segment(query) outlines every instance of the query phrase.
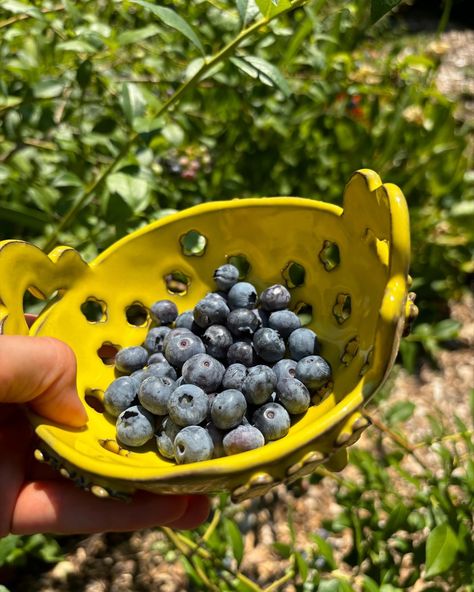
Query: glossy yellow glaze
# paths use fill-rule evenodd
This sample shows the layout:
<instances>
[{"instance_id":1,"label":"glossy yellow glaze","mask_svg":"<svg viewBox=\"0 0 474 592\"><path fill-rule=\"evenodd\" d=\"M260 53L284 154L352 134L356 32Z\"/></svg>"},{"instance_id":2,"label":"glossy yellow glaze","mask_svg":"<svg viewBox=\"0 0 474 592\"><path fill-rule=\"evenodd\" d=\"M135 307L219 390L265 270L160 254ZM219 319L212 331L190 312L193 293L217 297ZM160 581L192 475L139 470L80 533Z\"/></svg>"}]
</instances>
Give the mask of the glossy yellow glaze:
<instances>
[{"instance_id":1,"label":"glossy yellow glaze","mask_svg":"<svg viewBox=\"0 0 474 592\"><path fill-rule=\"evenodd\" d=\"M375 172L365 169L354 173L344 192L343 208L314 200L286 197L241 199L203 204L155 222L120 240L87 265L74 250L60 246L48 256L32 245L18 241L0 242L0 274L4 279L0 285L0 323L4 334L28 333L22 310L23 292L29 288L45 298L57 289L61 298L44 310L29 332L33 335L51 335L63 340L73 348L78 362L77 386L81 398L92 389L101 393L114 378L113 366L105 364L97 353L104 342L121 347L142 344L150 324L150 318L141 326L130 325L126 316L127 307L138 302L146 308L158 299L169 298L176 302L180 311L189 310L204 294L214 289L212 271L233 255L245 255L252 266L247 278L259 288L282 281L289 261L305 267L304 285L292 288L292 303L311 304L314 316L310 324L322 341L322 352L334 369L334 388L322 402L311 407L304 417L293 425L288 436L253 452L181 466L161 458L153 448L126 453L110 444L115 440L114 422L88 406L89 424L84 430L68 430L32 415L31 419L48 452L70 472L84 476L81 484L102 493L102 487L121 492L139 488L163 492L233 491L236 499L258 494L281 481L314 468L320 461L337 471L345 464L345 445L351 444L366 425L357 412L382 384L392 366L409 309L407 302L410 243L408 212L403 194L397 186L383 183ZM184 255L181 238L192 229L200 232L207 240L205 251L200 256ZM164 277L178 270L190 279L186 295L169 294ZM100 322L88 322L80 308L87 299L101 302L105 312ZM339 265L324 264L327 244L336 244L339 250Z\"/></svg>"}]
</instances>

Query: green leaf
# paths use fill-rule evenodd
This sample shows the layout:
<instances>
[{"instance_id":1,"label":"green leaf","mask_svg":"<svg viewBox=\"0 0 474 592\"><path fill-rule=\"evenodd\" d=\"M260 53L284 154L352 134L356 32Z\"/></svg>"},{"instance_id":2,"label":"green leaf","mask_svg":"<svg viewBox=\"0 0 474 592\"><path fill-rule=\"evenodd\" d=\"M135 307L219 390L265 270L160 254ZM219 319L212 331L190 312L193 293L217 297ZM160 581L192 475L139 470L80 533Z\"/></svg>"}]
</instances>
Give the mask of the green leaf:
<instances>
[{"instance_id":1,"label":"green leaf","mask_svg":"<svg viewBox=\"0 0 474 592\"><path fill-rule=\"evenodd\" d=\"M309 569L307 564L300 552L296 551L294 554L298 573L303 583L305 582L308 576Z\"/></svg>"},{"instance_id":2,"label":"green leaf","mask_svg":"<svg viewBox=\"0 0 474 592\"><path fill-rule=\"evenodd\" d=\"M248 4L248 0L236 0L237 7L239 14L242 26L245 26Z\"/></svg>"},{"instance_id":3,"label":"green leaf","mask_svg":"<svg viewBox=\"0 0 474 592\"><path fill-rule=\"evenodd\" d=\"M260 11L265 18L270 18L278 14L287 9L291 8L291 4L290 0L256 0L256 3Z\"/></svg>"},{"instance_id":4,"label":"green leaf","mask_svg":"<svg viewBox=\"0 0 474 592\"><path fill-rule=\"evenodd\" d=\"M282 558L287 559L289 558L292 552L291 546L285 543L277 542L276 542L272 544L273 549L282 557Z\"/></svg>"},{"instance_id":5,"label":"green leaf","mask_svg":"<svg viewBox=\"0 0 474 592\"><path fill-rule=\"evenodd\" d=\"M63 42L59 43L56 47L60 50L65 51L71 51L77 53L95 53L99 50L86 40L80 38L76 38Z\"/></svg>"},{"instance_id":6,"label":"green leaf","mask_svg":"<svg viewBox=\"0 0 474 592\"><path fill-rule=\"evenodd\" d=\"M453 565L458 549L458 545L456 535L446 522L435 527L428 536L426 543L426 577L431 578L447 571Z\"/></svg>"},{"instance_id":7,"label":"green leaf","mask_svg":"<svg viewBox=\"0 0 474 592\"><path fill-rule=\"evenodd\" d=\"M2 584L0 584L0 592L10 592L10 590Z\"/></svg>"},{"instance_id":8,"label":"green leaf","mask_svg":"<svg viewBox=\"0 0 474 592\"><path fill-rule=\"evenodd\" d=\"M401 0L371 0L371 4L370 21L372 25L376 22L401 2Z\"/></svg>"},{"instance_id":9,"label":"green leaf","mask_svg":"<svg viewBox=\"0 0 474 592\"><path fill-rule=\"evenodd\" d=\"M10 534L0 539L0 566L4 565L12 551L16 548L19 542L21 542L21 536L17 535Z\"/></svg>"},{"instance_id":10,"label":"green leaf","mask_svg":"<svg viewBox=\"0 0 474 592\"><path fill-rule=\"evenodd\" d=\"M158 34L160 30L156 25L152 24L142 28L123 32L118 36L117 40L120 46L136 43L142 41Z\"/></svg>"},{"instance_id":11,"label":"green leaf","mask_svg":"<svg viewBox=\"0 0 474 592\"><path fill-rule=\"evenodd\" d=\"M131 0L132 3L140 5L151 12L161 20L166 25L178 31L191 41L196 48L204 55L205 51L201 41L195 32L187 22L182 17L172 10L168 8L154 5L144 0Z\"/></svg>"},{"instance_id":12,"label":"green leaf","mask_svg":"<svg viewBox=\"0 0 474 592\"><path fill-rule=\"evenodd\" d=\"M332 547L329 542L320 536L316 534L312 534L311 537L316 543L318 547L319 554L323 557L330 568L332 570L336 569L337 565L334 559L333 551Z\"/></svg>"},{"instance_id":13,"label":"green leaf","mask_svg":"<svg viewBox=\"0 0 474 592\"><path fill-rule=\"evenodd\" d=\"M146 102L140 89L137 84L131 83L123 83L121 92L120 101L122 109L128 121L132 124L134 118L142 116L145 112Z\"/></svg>"},{"instance_id":14,"label":"green leaf","mask_svg":"<svg viewBox=\"0 0 474 592\"><path fill-rule=\"evenodd\" d=\"M65 86L65 82L55 78L50 79L46 79L42 80L33 86L33 93L35 98L44 99L51 99L60 96L63 91Z\"/></svg>"},{"instance_id":15,"label":"green leaf","mask_svg":"<svg viewBox=\"0 0 474 592\"><path fill-rule=\"evenodd\" d=\"M231 520L227 518L224 521L224 526L226 533L228 539L234 556L239 565L243 556L244 547L242 535L236 523Z\"/></svg>"},{"instance_id":16,"label":"green leaf","mask_svg":"<svg viewBox=\"0 0 474 592\"><path fill-rule=\"evenodd\" d=\"M416 406L413 402L409 401L400 401L393 404L390 408L385 414L385 418L388 424L392 425L406 421L412 416Z\"/></svg>"},{"instance_id":17,"label":"green leaf","mask_svg":"<svg viewBox=\"0 0 474 592\"><path fill-rule=\"evenodd\" d=\"M246 56L244 57L238 57L230 58L230 61L237 67L246 74L255 79L259 79L262 83L272 87L276 87L280 89L286 97L290 96L291 91L286 80L277 67L262 58L254 56Z\"/></svg>"},{"instance_id":18,"label":"green leaf","mask_svg":"<svg viewBox=\"0 0 474 592\"><path fill-rule=\"evenodd\" d=\"M27 14L32 17L42 20L44 18L42 14L39 9L33 6L24 3L17 0L4 0L1 4L1 8L15 14Z\"/></svg>"},{"instance_id":19,"label":"green leaf","mask_svg":"<svg viewBox=\"0 0 474 592\"><path fill-rule=\"evenodd\" d=\"M369 576L365 575L363 581L363 592L380 592L380 589L376 582L371 578Z\"/></svg>"},{"instance_id":20,"label":"green leaf","mask_svg":"<svg viewBox=\"0 0 474 592\"><path fill-rule=\"evenodd\" d=\"M395 532L401 529L406 525L406 521L411 510L406 503L400 502L394 508L391 512L383 530L386 535L391 536Z\"/></svg>"},{"instance_id":21,"label":"green leaf","mask_svg":"<svg viewBox=\"0 0 474 592\"><path fill-rule=\"evenodd\" d=\"M441 341L446 340L457 338L461 323L453 319L445 319L434 325L433 331L434 335L437 339Z\"/></svg>"},{"instance_id":22,"label":"green leaf","mask_svg":"<svg viewBox=\"0 0 474 592\"><path fill-rule=\"evenodd\" d=\"M133 211L138 212L142 211L147 207L148 203L147 195L149 188L147 182L142 179L134 177L130 175L119 172L110 175L107 179L107 187L110 192L119 194L122 198Z\"/></svg>"}]
</instances>

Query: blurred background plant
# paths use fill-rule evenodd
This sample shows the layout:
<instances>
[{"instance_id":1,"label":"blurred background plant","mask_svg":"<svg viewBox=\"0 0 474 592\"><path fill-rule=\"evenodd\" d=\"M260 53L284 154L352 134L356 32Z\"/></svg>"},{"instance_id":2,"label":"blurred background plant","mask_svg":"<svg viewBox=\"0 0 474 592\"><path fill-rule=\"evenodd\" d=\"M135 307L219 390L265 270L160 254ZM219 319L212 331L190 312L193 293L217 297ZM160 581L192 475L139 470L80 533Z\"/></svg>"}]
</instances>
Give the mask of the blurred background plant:
<instances>
[{"instance_id":1,"label":"blurred background plant","mask_svg":"<svg viewBox=\"0 0 474 592\"><path fill-rule=\"evenodd\" d=\"M412 372L418 369L421 355L435 359L441 346L457 347L460 323L450 317L450 303L472 287L474 267L474 186L472 120L456 117L456 104L441 94L435 83L445 48L436 35L412 35L397 15L377 18L398 4L397 0L303 1L203 0L156 4L141 0L74 2L3 0L0 4L0 239L22 238L48 250L59 244L72 245L89 261L123 235L169 213L202 202L248 196L297 195L341 204L343 187L354 170L368 166L402 188L410 208L413 252L412 273L420 316L411 335L402 342L400 361ZM266 590L278 590L295 579L296 590L360 590L389 592L410 587L422 573L470 591L469 558L473 556L472 517L473 462L460 469L462 453L453 452L448 431L434 421L427 443L411 443L390 424L405 421L414 410L407 404L390 418L375 418L396 449L351 452L351 465L358 474L338 481L337 498L343 512L314 537L312 548L300 549L294 539L275 548L288 563L288 570ZM243 552L242 528L223 497L217 504L211 526L183 535L167 531L163 549L180 549L192 589L259 590L238 568ZM54 538L8 537L0 542L0 566L16 566L26 557L55 562L59 557ZM354 545L343 561L355 570L352 580L338 572L328 531L351 528ZM402 464L423 445L434 445L441 462L438 475L423 465L414 474ZM461 424L455 438L472 454L472 424ZM415 565L406 580L397 579L397 568L405 556ZM390 473L395 470L412 488L394 493ZM439 13L442 30L455 3L445 0ZM429 590L455 590L434 585Z\"/></svg>"}]
</instances>

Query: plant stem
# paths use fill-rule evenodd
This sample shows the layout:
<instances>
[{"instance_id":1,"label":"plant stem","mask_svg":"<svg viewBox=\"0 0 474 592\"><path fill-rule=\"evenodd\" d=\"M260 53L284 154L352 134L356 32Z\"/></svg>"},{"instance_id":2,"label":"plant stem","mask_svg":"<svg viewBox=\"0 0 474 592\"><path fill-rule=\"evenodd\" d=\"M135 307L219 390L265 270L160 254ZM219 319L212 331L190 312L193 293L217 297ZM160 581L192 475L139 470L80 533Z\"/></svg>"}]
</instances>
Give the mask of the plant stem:
<instances>
[{"instance_id":1,"label":"plant stem","mask_svg":"<svg viewBox=\"0 0 474 592\"><path fill-rule=\"evenodd\" d=\"M310 0L296 0L289 8L271 17L263 17L240 32L236 37L210 58L205 58L200 68L189 79L182 83L176 91L161 106L158 110L150 115L150 119L158 118L169 110L186 92L195 87L202 77L212 68L226 57L249 36L259 29L265 27L274 19L307 3ZM104 182L140 137L139 133L134 132L120 150L117 155L108 166L104 168L61 219L51 234L43 248L47 253L56 246L60 233L70 224L81 209L86 205L93 194Z\"/></svg>"},{"instance_id":2,"label":"plant stem","mask_svg":"<svg viewBox=\"0 0 474 592\"><path fill-rule=\"evenodd\" d=\"M4 20L0 22L0 29L16 23L27 19L32 18L32 15L28 13L21 13ZM65 10L65 6L57 6L59 7L48 9L40 9L41 14L46 14L55 12L59 12Z\"/></svg>"},{"instance_id":3,"label":"plant stem","mask_svg":"<svg viewBox=\"0 0 474 592\"><path fill-rule=\"evenodd\" d=\"M245 585L254 592L265 592L258 585L239 571L235 571L224 565L222 561L207 550L188 538L184 534L176 533L171 529L167 527L162 527L161 529L168 538L187 559L190 559L195 553L212 564L220 569L225 571Z\"/></svg>"},{"instance_id":4,"label":"plant stem","mask_svg":"<svg viewBox=\"0 0 474 592\"><path fill-rule=\"evenodd\" d=\"M401 436L391 430L384 422L365 411L363 414L367 417L378 430L386 435L399 446L403 449L414 458L423 469L429 473L431 472L429 468L425 464L419 457L416 452L416 446L411 444L410 442Z\"/></svg>"}]
</instances>

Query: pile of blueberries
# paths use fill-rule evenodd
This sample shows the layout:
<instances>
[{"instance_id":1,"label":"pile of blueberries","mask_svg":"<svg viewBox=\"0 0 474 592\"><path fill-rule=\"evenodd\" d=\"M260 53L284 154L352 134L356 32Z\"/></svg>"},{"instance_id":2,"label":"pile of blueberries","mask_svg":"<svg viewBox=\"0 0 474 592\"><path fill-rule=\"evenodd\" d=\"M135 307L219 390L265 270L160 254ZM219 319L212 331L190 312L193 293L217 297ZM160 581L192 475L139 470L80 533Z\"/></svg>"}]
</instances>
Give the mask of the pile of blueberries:
<instances>
[{"instance_id":1,"label":"pile of blueberries","mask_svg":"<svg viewBox=\"0 0 474 592\"><path fill-rule=\"evenodd\" d=\"M331 367L321 355L317 335L310 329L302 327L298 316L289 310L290 294L285 286L278 284L268 287L259 294L251 283L239 280L239 270L231 264L224 264L213 273L217 290L208 294L196 304L193 310L179 314L176 305L170 300L159 300L149 308L153 322L143 345L123 348L116 354L115 365L118 376L104 392L105 411L116 420L117 441L127 447L141 447L155 437L158 451L164 457L180 464L211 459L259 448L267 442L282 438L288 433L292 420L305 413L312 402L318 402L330 386L332 379Z\"/></svg>"}]
</instances>

